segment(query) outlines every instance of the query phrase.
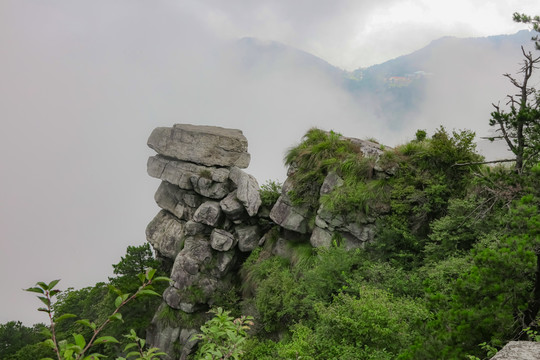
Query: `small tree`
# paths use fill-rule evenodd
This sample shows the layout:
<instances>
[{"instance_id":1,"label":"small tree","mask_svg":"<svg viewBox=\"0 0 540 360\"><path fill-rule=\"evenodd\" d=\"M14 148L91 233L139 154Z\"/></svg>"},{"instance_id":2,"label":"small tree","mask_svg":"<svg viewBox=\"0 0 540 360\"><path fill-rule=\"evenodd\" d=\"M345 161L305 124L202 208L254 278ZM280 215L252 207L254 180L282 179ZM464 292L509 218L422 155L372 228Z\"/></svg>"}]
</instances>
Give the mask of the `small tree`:
<instances>
[{"instance_id":1,"label":"small tree","mask_svg":"<svg viewBox=\"0 0 540 360\"><path fill-rule=\"evenodd\" d=\"M518 90L517 94L507 96L508 100L506 105L511 107L509 111L500 108L500 104L494 105L495 111L491 113L490 125L496 127L496 131L501 134L494 137L488 137L488 140L503 139L511 152L515 155L515 159L494 161L496 162L515 161L515 170L521 174L527 164L537 161L540 153L540 98L536 89L529 84L534 71L540 62L540 56L535 58L531 52L527 52L521 47L524 60L519 72L522 76L521 80L509 74L504 74ZM532 24L534 31L540 32L540 16L531 17L525 14L514 13L513 18L515 22ZM540 44L538 35L531 38L535 43L537 50L540 50Z\"/></svg>"},{"instance_id":2,"label":"small tree","mask_svg":"<svg viewBox=\"0 0 540 360\"><path fill-rule=\"evenodd\" d=\"M524 58L523 65L519 72L522 76L521 80L509 74L504 74L518 90L517 94L507 96L508 100L506 105L510 107L509 111L502 109L500 104L494 105L495 111L491 113L490 125L496 127L496 131L501 135L489 138L490 140L503 139L506 143L509 149L515 155L515 168L518 173L522 173L527 164L537 161L540 153L540 98L535 88L530 86L530 81L534 71L540 62L540 57L534 57L531 52L526 52L522 46L522 51Z\"/></svg>"}]
</instances>

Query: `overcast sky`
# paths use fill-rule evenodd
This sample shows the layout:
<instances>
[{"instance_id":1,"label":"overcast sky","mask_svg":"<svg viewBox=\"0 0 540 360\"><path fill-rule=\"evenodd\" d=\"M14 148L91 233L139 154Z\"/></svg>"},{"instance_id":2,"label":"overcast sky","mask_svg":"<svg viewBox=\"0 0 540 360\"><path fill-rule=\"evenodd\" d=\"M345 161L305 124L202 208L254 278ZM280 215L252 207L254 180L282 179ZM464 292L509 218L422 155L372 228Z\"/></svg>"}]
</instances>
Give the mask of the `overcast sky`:
<instances>
[{"instance_id":1,"label":"overcast sky","mask_svg":"<svg viewBox=\"0 0 540 360\"><path fill-rule=\"evenodd\" d=\"M0 267L3 291L0 300L0 323L17 319L29 324L47 319L35 310L39 305L32 295L20 289L61 277L60 287L84 287L108 279L127 246L145 243L145 227L159 210L152 200L160 181L146 175L146 158L153 153L145 145L152 128L180 123L212 125L241 129L248 138L252 161L248 170L262 183L268 179L285 179L282 156L313 125L361 138L374 136L387 145L411 136L412 128L399 134L379 123L375 117L330 80L306 70L285 67L271 73L242 71L230 50L232 41L247 36L282 42L320 57L346 71L371 65L420 49L434 39L448 35L464 37L512 33L527 27L511 22L511 14L516 11L540 15L539 0L502 1L360 0L276 0L272 1L208 0L144 1L0 0L0 151L2 158L0 176Z\"/></svg>"}]
</instances>

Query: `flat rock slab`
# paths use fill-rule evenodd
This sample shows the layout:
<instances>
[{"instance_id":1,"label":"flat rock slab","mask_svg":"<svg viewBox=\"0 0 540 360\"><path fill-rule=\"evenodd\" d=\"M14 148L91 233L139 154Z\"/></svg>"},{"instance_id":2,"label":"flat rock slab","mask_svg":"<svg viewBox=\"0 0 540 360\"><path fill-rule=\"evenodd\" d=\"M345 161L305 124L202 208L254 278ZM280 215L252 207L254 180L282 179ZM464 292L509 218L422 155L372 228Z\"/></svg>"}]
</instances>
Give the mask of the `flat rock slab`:
<instances>
[{"instance_id":1,"label":"flat rock slab","mask_svg":"<svg viewBox=\"0 0 540 360\"><path fill-rule=\"evenodd\" d=\"M491 360L536 360L540 359L540 342L518 341L511 341L502 348Z\"/></svg>"},{"instance_id":2,"label":"flat rock slab","mask_svg":"<svg viewBox=\"0 0 540 360\"><path fill-rule=\"evenodd\" d=\"M176 124L172 128L166 127L159 127L153 130L147 142L148 146L154 150L159 154L181 160L209 166L222 166L227 167L236 166L240 168L247 168L250 161L250 155L247 151L248 144L247 140L241 131L236 129L228 129L220 127L208 126L199 126L187 124Z\"/></svg>"}]
</instances>

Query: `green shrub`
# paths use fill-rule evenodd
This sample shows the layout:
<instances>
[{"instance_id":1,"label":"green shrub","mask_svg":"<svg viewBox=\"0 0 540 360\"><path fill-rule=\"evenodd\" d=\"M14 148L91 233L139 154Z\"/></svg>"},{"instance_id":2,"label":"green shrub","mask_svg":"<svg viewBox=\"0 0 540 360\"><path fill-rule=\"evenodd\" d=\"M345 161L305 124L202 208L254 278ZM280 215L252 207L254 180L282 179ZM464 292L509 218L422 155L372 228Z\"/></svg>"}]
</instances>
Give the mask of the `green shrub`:
<instances>
[{"instance_id":1,"label":"green shrub","mask_svg":"<svg viewBox=\"0 0 540 360\"><path fill-rule=\"evenodd\" d=\"M265 184L261 185L259 192L261 197L262 205L268 208L272 208L277 201L281 194L282 184L276 181L268 180Z\"/></svg>"}]
</instances>

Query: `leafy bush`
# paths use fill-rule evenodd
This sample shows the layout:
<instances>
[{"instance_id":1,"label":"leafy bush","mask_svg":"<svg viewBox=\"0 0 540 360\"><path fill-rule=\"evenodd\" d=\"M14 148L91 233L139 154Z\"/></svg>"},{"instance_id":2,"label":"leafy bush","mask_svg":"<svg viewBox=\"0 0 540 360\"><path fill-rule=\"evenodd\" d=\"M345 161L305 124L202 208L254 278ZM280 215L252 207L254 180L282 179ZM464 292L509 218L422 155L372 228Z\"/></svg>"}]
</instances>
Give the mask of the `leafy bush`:
<instances>
[{"instance_id":1,"label":"leafy bush","mask_svg":"<svg viewBox=\"0 0 540 360\"><path fill-rule=\"evenodd\" d=\"M216 314L201 327L201 333L194 335L193 340L200 341L198 350L196 354L196 359L211 360L240 359L244 349L247 335L247 331L253 323L251 317L242 316L236 319L230 316L230 312L219 307L208 312Z\"/></svg>"},{"instance_id":2,"label":"leafy bush","mask_svg":"<svg viewBox=\"0 0 540 360\"><path fill-rule=\"evenodd\" d=\"M282 184L276 181L268 180L265 184L261 185L259 192L261 197L262 205L268 208L272 208L280 196L282 188Z\"/></svg>"}]
</instances>

